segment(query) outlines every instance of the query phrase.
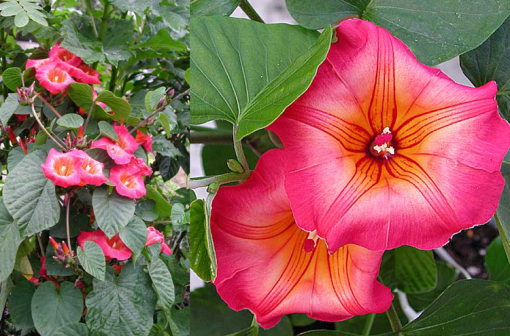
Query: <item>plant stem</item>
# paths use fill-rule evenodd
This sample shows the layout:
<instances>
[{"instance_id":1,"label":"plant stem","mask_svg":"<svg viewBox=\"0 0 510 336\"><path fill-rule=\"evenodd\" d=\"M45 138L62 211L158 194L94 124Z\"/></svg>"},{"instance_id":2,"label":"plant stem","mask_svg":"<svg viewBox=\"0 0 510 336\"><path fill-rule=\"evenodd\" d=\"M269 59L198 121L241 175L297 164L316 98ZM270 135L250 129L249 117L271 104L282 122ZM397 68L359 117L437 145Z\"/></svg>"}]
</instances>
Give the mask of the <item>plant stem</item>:
<instances>
[{"instance_id":1,"label":"plant stem","mask_svg":"<svg viewBox=\"0 0 510 336\"><path fill-rule=\"evenodd\" d=\"M251 20L263 23L265 22L263 20L251 5L248 0L241 0L240 7L244 12Z\"/></svg>"},{"instance_id":2,"label":"plant stem","mask_svg":"<svg viewBox=\"0 0 510 336\"><path fill-rule=\"evenodd\" d=\"M232 145L232 132L204 131L199 132L192 132L190 135L190 143L195 144L225 144Z\"/></svg>"},{"instance_id":3,"label":"plant stem","mask_svg":"<svg viewBox=\"0 0 510 336\"><path fill-rule=\"evenodd\" d=\"M98 36L100 41L103 41L106 30L108 19L110 14L109 11L110 5L106 0L105 2L104 9L101 23L100 28L99 36Z\"/></svg>"},{"instance_id":4,"label":"plant stem","mask_svg":"<svg viewBox=\"0 0 510 336\"><path fill-rule=\"evenodd\" d=\"M251 326L253 327L253 336L258 336L259 334L259 325L257 321L256 322L256 318L255 315L254 315Z\"/></svg>"},{"instance_id":5,"label":"plant stem","mask_svg":"<svg viewBox=\"0 0 510 336\"><path fill-rule=\"evenodd\" d=\"M93 29L93 30L97 39L99 36L96 26L95 21L93 14L93 11L90 2L90 0L85 0L86 8L87 6L87 11L89 12L89 16L90 16Z\"/></svg>"},{"instance_id":6,"label":"plant stem","mask_svg":"<svg viewBox=\"0 0 510 336\"><path fill-rule=\"evenodd\" d=\"M48 102L48 101L41 96L39 95L36 97L40 100L47 106L60 118L63 116Z\"/></svg>"},{"instance_id":7,"label":"plant stem","mask_svg":"<svg viewBox=\"0 0 510 336\"><path fill-rule=\"evenodd\" d=\"M6 57L4 54L2 57L2 75L7 68L7 64ZM6 38L4 34L4 29L0 29L0 39L2 43L2 47L5 44ZM3 85L3 93L4 99L7 99L8 93L8 89L4 82Z\"/></svg>"},{"instance_id":8,"label":"plant stem","mask_svg":"<svg viewBox=\"0 0 510 336\"><path fill-rule=\"evenodd\" d=\"M52 139L55 144L65 152L66 150L66 148L65 148L52 136L44 126L40 120L35 110L34 103L32 103L31 108L32 106L32 111L35 118L40 127L47 135L50 139Z\"/></svg>"},{"instance_id":9,"label":"plant stem","mask_svg":"<svg viewBox=\"0 0 510 336\"><path fill-rule=\"evenodd\" d=\"M204 187L206 187L213 183L218 183L219 185L228 183L232 182L243 181L247 179L250 175L249 169L246 172L240 173L233 172L215 176L192 179L190 182L190 188L193 189Z\"/></svg>"},{"instance_id":10,"label":"plant stem","mask_svg":"<svg viewBox=\"0 0 510 336\"><path fill-rule=\"evenodd\" d=\"M393 304L392 303L390 307L386 312L387 316L393 331L398 333L398 335L401 335L402 324L401 323L395 308Z\"/></svg>"},{"instance_id":11,"label":"plant stem","mask_svg":"<svg viewBox=\"0 0 510 336\"><path fill-rule=\"evenodd\" d=\"M244 170L244 171L249 172L249 168L248 164L243 148L242 142L237 140L236 139L237 131L237 127L234 127L233 138L234 148L238 162L243 166Z\"/></svg>"},{"instance_id":12,"label":"plant stem","mask_svg":"<svg viewBox=\"0 0 510 336\"><path fill-rule=\"evenodd\" d=\"M368 314L362 334L362 336L369 336L373 325L376 314L374 313L370 313L372 314Z\"/></svg>"},{"instance_id":13,"label":"plant stem","mask_svg":"<svg viewBox=\"0 0 510 336\"><path fill-rule=\"evenodd\" d=\"M66 196L68 196L67 199L66 219L66 227L67 241L69 249L72 249L71 245L70 234L70 218L69 218L71 202L70 201L71 198L68 193Z\"/></svg>"},{"instance_id":14,"label":"plant stem","mask_svg":"<svg viewBox=\"0 0 510 336\"><path fill-rule=\"evenodd\" d=\"M114 92L116 84L118 70L117 67L112 65L112 71L109 86L109 91Z\"/></svg>"},{"instance_id":15,"label":"plant stem","mask_svg":"<svg viewBox=\"0 0 510 336\"><path fill-rule=\"evenodd\" d=\"M40 238L41 233L36 233L37 238L38 242L41 252L41 256L42 258L45 254L45 253L42 242L41 237Z\"/></svg>"}]
</instances>

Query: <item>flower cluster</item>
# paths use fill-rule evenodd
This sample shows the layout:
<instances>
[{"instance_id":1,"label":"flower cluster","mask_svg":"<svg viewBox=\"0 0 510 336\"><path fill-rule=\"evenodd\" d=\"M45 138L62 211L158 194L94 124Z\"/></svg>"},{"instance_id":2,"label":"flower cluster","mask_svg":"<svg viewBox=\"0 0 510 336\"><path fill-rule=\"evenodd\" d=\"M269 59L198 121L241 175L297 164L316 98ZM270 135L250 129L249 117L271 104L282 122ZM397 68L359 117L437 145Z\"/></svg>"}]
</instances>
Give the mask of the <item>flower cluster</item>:
<instances>
[{"instance_id":1,"label":"flower cluster","mask_svg":"<svg viewBox=\"0 0 510 336\"><path fill-rule=\"evenodd\" d=\"M83 249L86 241L92 241L98 244L102 250L107 260L116 259L120 261L127 260L132 256L132 252L120 238L120 234L117 234L111 238L108 238L104 232L100 230L90 232L82 231L77 239L79 246ZM170 255L172 252L169 247L164 241L164 235L155 228L153 227L147 227L147 240L145 246L149 246L159 242L161 243L161 252Z\"/></svg>"},{"instance_id":2,"label":"flower cluster","mask_svg":"<svg viewBox=\"0 0 510 336\"><path fill-rule=\"evenodd\" d=\"M36 71L36 77L40 84L44 88L54 95L61 93L65 93L66 88L73 82L78 82L92 85L95 84L100 84L99 78L100 74L83 62L81 58L75 55L66 49L60 46L59 42L50 49L49 58L43 59L28 59L26 66L27 69L33 67Z\"/></svg>"},{"instance_id":3,"label":"flower cluster","mask_svg":"<svg viewBox=\"0 0 510 336\"><path fill-rule=\"evenodd\" d=\"M377 281L383 251L407 245L422 249L432 249L444 245L452 235L463 229L487 222L495 213L504 184L500 171L502 161L510 146L510 126L499 115L495 98L497 87L493 81L477 89L456 84L439 70L422 65L404 44L384 29L366 21L353 19L344 21L337 28L337 37L309 89L298 99L269 127L282 141L284 149L275 149L263 154L249 180L239 185L221 187L212 202L211 227L217 258L217 277L214 282L221 297L235 310L251 309L262 327L273 327L284 314L305 313L311 318L328 321L339 321L358 315L383 312L389 308L393 297L390 290Z\"/></svg>"}]
</instances>

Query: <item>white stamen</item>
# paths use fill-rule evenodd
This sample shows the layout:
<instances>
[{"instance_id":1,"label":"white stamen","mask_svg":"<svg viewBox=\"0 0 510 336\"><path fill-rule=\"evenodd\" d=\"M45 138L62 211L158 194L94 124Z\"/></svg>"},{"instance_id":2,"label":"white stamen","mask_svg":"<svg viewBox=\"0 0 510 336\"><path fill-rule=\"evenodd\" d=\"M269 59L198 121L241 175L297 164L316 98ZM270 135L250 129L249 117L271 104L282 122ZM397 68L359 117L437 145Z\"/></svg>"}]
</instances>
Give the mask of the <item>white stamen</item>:
<instances>
[{"instance_id":1,"label":"white stamen","mask_svg":"<svg viewBox=\"0 0 510 336\"><path fill-rule=\"evenodd\" d=\"M112 246L114 249L116 246L116 242L114 242Z\"/></svg>"},{"instance_id":2,"label":"white stamen","mask_svg":"<svg viewBox=\"0 0 510 336\"><path fill-rule=\"evenodd\" d=\"M311 232L309 232L308 239L309 239L313 240L315 244L316 244L319 237L317 235L316 230L315 230Z\"/></svg>"},{"instance_id":3,"label":"white stamen","mask_svg":"<svg viewBox=\"0 0 510 336\"><path fill-rule=\"evenodd\" d=\"M84 170L87 172L89 172L91 168L90 165L87 165L86 169Z\"/></svg>"},{"instance_id":4,"label":"white stamen","mask_svg":"<svg viewBox=\"0 0 510 336\"><path fill-rule=\"evenodd\" d=\"M391 146L388 148L388 152L393 155L395 154L395 151L393 147Z\"/></svg>"},{"instance_id":5,"label":"white stamen","mask_svg":"<svg viewBox=\"0 0 510 336\"><path fill-rule=\"evenodd\" d=\"M382 134L390 134L391 132L389 128L390 127L385 127L382 132Z\"/></svg>"},{"instance_id":6,"label":"white stamen","mask_svg":"<svg viewBox=\"0 0 510 336\"><path fill-rule=\"evenodd\" d=\"M55 76L55 81L58 81L59 77L57 76Z\"/></svg>"},{"instance_id":7,"label":"white stamen","mask_svg":"<svg viewBox=\"0 0 510 336\"><path fill-rule=\"evenodd\" d=\"M66 171L66 167L64 164L61 168L61 173L64 173Z\"/></svg>"}]
</instances>

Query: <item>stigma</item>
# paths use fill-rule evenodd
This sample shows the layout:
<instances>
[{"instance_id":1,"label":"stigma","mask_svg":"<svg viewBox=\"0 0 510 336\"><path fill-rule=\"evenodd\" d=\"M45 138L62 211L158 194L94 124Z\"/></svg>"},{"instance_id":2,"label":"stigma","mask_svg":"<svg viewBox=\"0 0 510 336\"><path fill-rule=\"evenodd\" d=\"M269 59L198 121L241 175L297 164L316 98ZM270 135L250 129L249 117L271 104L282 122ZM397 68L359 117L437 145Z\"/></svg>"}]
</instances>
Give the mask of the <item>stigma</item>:
<instances>
[{"instance_id":1,"label":"stigma","mask_svg":"<svg viewBox=\"0 0 510 336\"><path fill-rule=\"evenodd\" d=\"M392 147L392 142L393 136L389 128L390 127L385 127L380 135L377 135L370 147L370 151L373 156L383 159L388 159L394 155L395 155L395 150L393 146Z\"/></svg>"}]
</instances>

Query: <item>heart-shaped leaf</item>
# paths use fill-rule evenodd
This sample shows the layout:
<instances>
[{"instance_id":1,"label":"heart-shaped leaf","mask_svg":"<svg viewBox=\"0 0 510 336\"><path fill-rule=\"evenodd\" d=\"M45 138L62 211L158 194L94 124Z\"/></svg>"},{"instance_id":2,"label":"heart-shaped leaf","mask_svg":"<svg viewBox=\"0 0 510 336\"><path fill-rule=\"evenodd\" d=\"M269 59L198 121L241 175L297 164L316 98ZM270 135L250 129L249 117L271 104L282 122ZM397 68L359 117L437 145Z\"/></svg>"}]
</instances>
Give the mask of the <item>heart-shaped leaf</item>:
<instances>
[{"instance_id":1,"label":"heart-shaped leaf","mask_svg":"<svg viewBox=\"0 0 510 336\"><path fill-rule=\"evenodd\" d=\"M85 271L96 278L100 280L104 280L106 267L104 254L100 246L96 243L92 241L86 241L84 244L84 249L77 247L77 256L79 260Z\"/></svg>"},{"instance_id":2,"label":"heart-shaped leaf","mask_svg":"<svg viewBox=\"0 0 510 336\"><path fill-rule=\"evenodd\" d=\"M114 190L110 195L108 191L108 187L105 186L95 189L92 200L93 208L97 223L101 229L110 239L126 226L135 213L135 202L131 199L120 195Z\"/></svg>"}]
</instances>

